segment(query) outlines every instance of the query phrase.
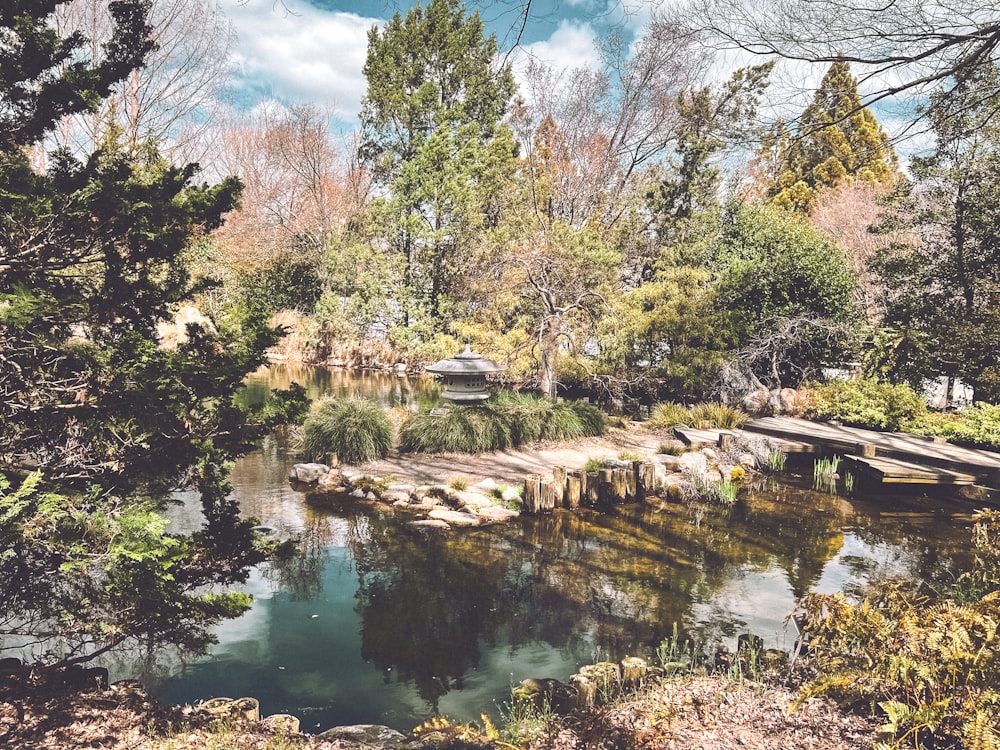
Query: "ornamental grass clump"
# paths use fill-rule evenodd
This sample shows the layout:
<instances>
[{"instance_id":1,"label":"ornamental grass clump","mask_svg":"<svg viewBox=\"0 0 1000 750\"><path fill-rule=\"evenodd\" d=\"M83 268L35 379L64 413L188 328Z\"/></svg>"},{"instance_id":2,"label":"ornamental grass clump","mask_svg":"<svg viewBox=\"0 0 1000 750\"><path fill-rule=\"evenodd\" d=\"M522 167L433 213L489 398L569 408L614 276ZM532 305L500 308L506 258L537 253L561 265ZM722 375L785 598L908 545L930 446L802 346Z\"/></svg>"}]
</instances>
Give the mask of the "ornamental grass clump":
<instances>
[{"instance_id":1,"label":"ornamental grass clump","mask_svg":"<svg viewBox=\"0 0 1000 750\"><path fill-rule=\"evenodd\" d=\"M477 453L506 449L541 440L565 440L603 434L605 427L604 415L597 407L581 402L557 402L523 394L502 391L485 403L469 406L452 406L442 414L421 413L410 418L400 431L400 447L402 451L436 453L448 452Z\"/></svg>"},{"instance_id":2,"label":"ornamental grass clump","mask_svg":"<svg viewBox=\"0 0 1000 750\"><path fill-rule=\"evenodd\" d=\"M303 426L303 450L310 459L321 459L330 453L335 453L340 460L346 463L353 464L384 458L392 447L392 428L389 418L378 404L368 399L356 398L341 399L324 399L314 404Z\"/></svg>"}]
</instances>

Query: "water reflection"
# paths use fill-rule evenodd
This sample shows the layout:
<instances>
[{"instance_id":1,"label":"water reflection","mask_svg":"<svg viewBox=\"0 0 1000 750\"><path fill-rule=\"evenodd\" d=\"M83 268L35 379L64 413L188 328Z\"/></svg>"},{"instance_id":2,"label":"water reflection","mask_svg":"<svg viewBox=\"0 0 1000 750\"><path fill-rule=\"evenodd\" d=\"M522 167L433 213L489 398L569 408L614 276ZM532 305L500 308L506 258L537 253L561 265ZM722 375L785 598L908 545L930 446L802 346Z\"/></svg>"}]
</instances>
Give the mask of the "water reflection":
<instances>
[{"instance_id":1,"label":"water reflection","mask_svg":"<svg viewBox=\"0 0 1000 750\"><path fill-rule=\"evenodd\" d=\"M155 688L167 700L194 701L218 695L259 697L265 713L284 711L304 717L306 729L319 730L340 723L377 722L407 730L437 710L468 721L506 699L511 683L528 676L565 678L597 653L612 658L651 651L676 626L695 639L732 644L738 633L753 630L770 646L791 646L782 621L799 597L810 590L833 591L887 572L940 581L966 568L970 508L916 498L845 499L807 488L812 476L761 487L731 508L675 504L618 507L608 512L559 512L491 529L441 533L408 527L406 518L349 504L339 508L313 506L286 484L287 469L296 460L286 440L272 436L259 451L238 463L232 479L243 511L302 540L302 557L260 569L249 583L257 601L249 614L218 629L220 642L210 657L189 665L159 663L171 675ZM310 388L354 387L340 373L310 383ZM403 398L389 376L382 376L380 398ZM279 386L288 369L274 374Z\"/></svg>"}]
</instances>

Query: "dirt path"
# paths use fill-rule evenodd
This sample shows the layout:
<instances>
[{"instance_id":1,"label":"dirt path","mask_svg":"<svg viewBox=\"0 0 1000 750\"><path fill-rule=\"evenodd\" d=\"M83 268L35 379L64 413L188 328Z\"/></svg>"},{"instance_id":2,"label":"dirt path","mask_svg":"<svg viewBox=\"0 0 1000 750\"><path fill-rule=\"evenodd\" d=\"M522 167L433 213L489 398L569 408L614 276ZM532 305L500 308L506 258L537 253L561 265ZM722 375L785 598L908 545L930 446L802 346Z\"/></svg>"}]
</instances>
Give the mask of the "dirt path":
<instances>
[{"instance_id":1,"label":"dirt path","mask_svg":"<svg viewBox=\"0 0 1000 750\"><path fill-rule=\"evenodd\" d=\"M462 454L400 454L396 451L384 460L351 467L368 474L393 478L401 482L416 484L447 483L454 479L463 479L470 485L490 477L499 483L519 485L529 473L549 475L553 466L563 466L570 469L581 469L589 459L617 458L622 451L642 454L653 453L664 440L663 435L647 431L636 424L628 428L611 428L604 436L557 443L540 443L523 448L474 455Z\"/></svg>"}]
</instances>

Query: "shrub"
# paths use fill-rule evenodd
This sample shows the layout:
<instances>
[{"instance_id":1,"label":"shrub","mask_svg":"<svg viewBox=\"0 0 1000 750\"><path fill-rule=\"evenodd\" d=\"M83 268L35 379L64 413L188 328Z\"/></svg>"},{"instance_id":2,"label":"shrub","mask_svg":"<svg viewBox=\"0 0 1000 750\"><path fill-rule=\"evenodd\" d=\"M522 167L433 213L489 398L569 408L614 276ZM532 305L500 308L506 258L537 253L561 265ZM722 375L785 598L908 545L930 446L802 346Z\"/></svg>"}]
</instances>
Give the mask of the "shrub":
<instances>
[{"instance_id":1,"label":"shrub","mask_svg":"<svg viewBox=\"0 0 1000 750\"><path fill-rule=\"evenodd\" d=\"M1000 406L982 403L978 403L972 406L965 407L951 414L929 413L923 415L911 425L913 430L922 434L941 436L953 442L966 445L990 448L1000 448Z\"/></svg>"},{"instance_id":2,"label":"shrub","mask_svg":"<svg viewBox=\"0 0 1000 750\"><path fill-rule=\"evenodd\" d=\"M826 384L812 387L813 402L808 415L817 419L836 420L850 426L896 431L904 428L926 415L927 408L923 398L907 385L893 385L869 379L857 379L846 381L836 381Z\"/></svg>"},{"instance_id":3,"label":"shrub","mask_svg":"<svg viewBox=\"0 0 1000 750\"><path fill-rule=\"evenodd\" d=\"M714 429L735 429L749 421L750 416L741 410L718 403L702 403L693 407L690 411L692 422L696 424L700 422L708 422Z\"/></svg>"},{"instance_id":4,"label":"shrub","mask_svg":"<svg viewBox=\"0 0 1000 750\"><path fill-rule=\"evenodd\" d=\"M453 406L445 414L432 416L428 413L417 414L405 423L400 432L400 448L405 451L436 453L445 452L478 453L509 448L540 440L564 440L602 434L605 429L604 413L592 405L578 402L556 402L524 394L502 391L487 402L472 406Z\"/></svg>"},{"instance_id":5,"label":"shrub","mask_svg":"<svg viewBox=\"0 0 1000 750\"><path fill-rule=\"evenodd\" d=\"M392 426L387 416L378 404L370 400L358 398L342 399L325 399L314 404L303 426L303 449L310 459L320 459L333 451L343 462L354 464L385 457L392 446Z\"/></svg>"},{"instance_id":6,"label":"shrub","mask_svg":"<svg viewBox=\"0 0 1000 750\"><path fill-rule=\"evenodd\" d=\"M650 418L645 425L651 429L671 429L676 426L691 426L692 418L688 408L675 402L666 402L653 405Z\"/></svg>"}]
</instances>

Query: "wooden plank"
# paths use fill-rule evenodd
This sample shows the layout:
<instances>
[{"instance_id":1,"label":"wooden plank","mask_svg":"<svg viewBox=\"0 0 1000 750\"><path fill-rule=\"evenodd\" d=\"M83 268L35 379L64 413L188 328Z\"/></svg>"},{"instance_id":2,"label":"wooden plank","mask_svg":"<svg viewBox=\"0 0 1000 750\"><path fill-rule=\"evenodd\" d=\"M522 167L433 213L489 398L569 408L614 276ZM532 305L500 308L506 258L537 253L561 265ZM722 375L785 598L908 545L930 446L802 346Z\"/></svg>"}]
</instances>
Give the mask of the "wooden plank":
<instances>
[{"instance_id":1,"label":"wooden plank","mask_svg":"<svg viewBox=\"0 0 1000 750\"><path fill-rule=\"evenodd\" d=\"M674 427L673 431L676 436L689 447L696 449L715 446L719 443L720 430L688 428L684 427Z\"/></svg>"},{"instance_id":2,"label":"wooden plank","mask_svg":"<svg viewBox=\"0 0 1000 750\"><path fill-rule=\"evenodd\" d=\"M845 465L858 467L884 484L968 485L975 484L975 477L970 474L920 465L895 459L854 456L844 456Z\"/></svg>"}]
</instances>

